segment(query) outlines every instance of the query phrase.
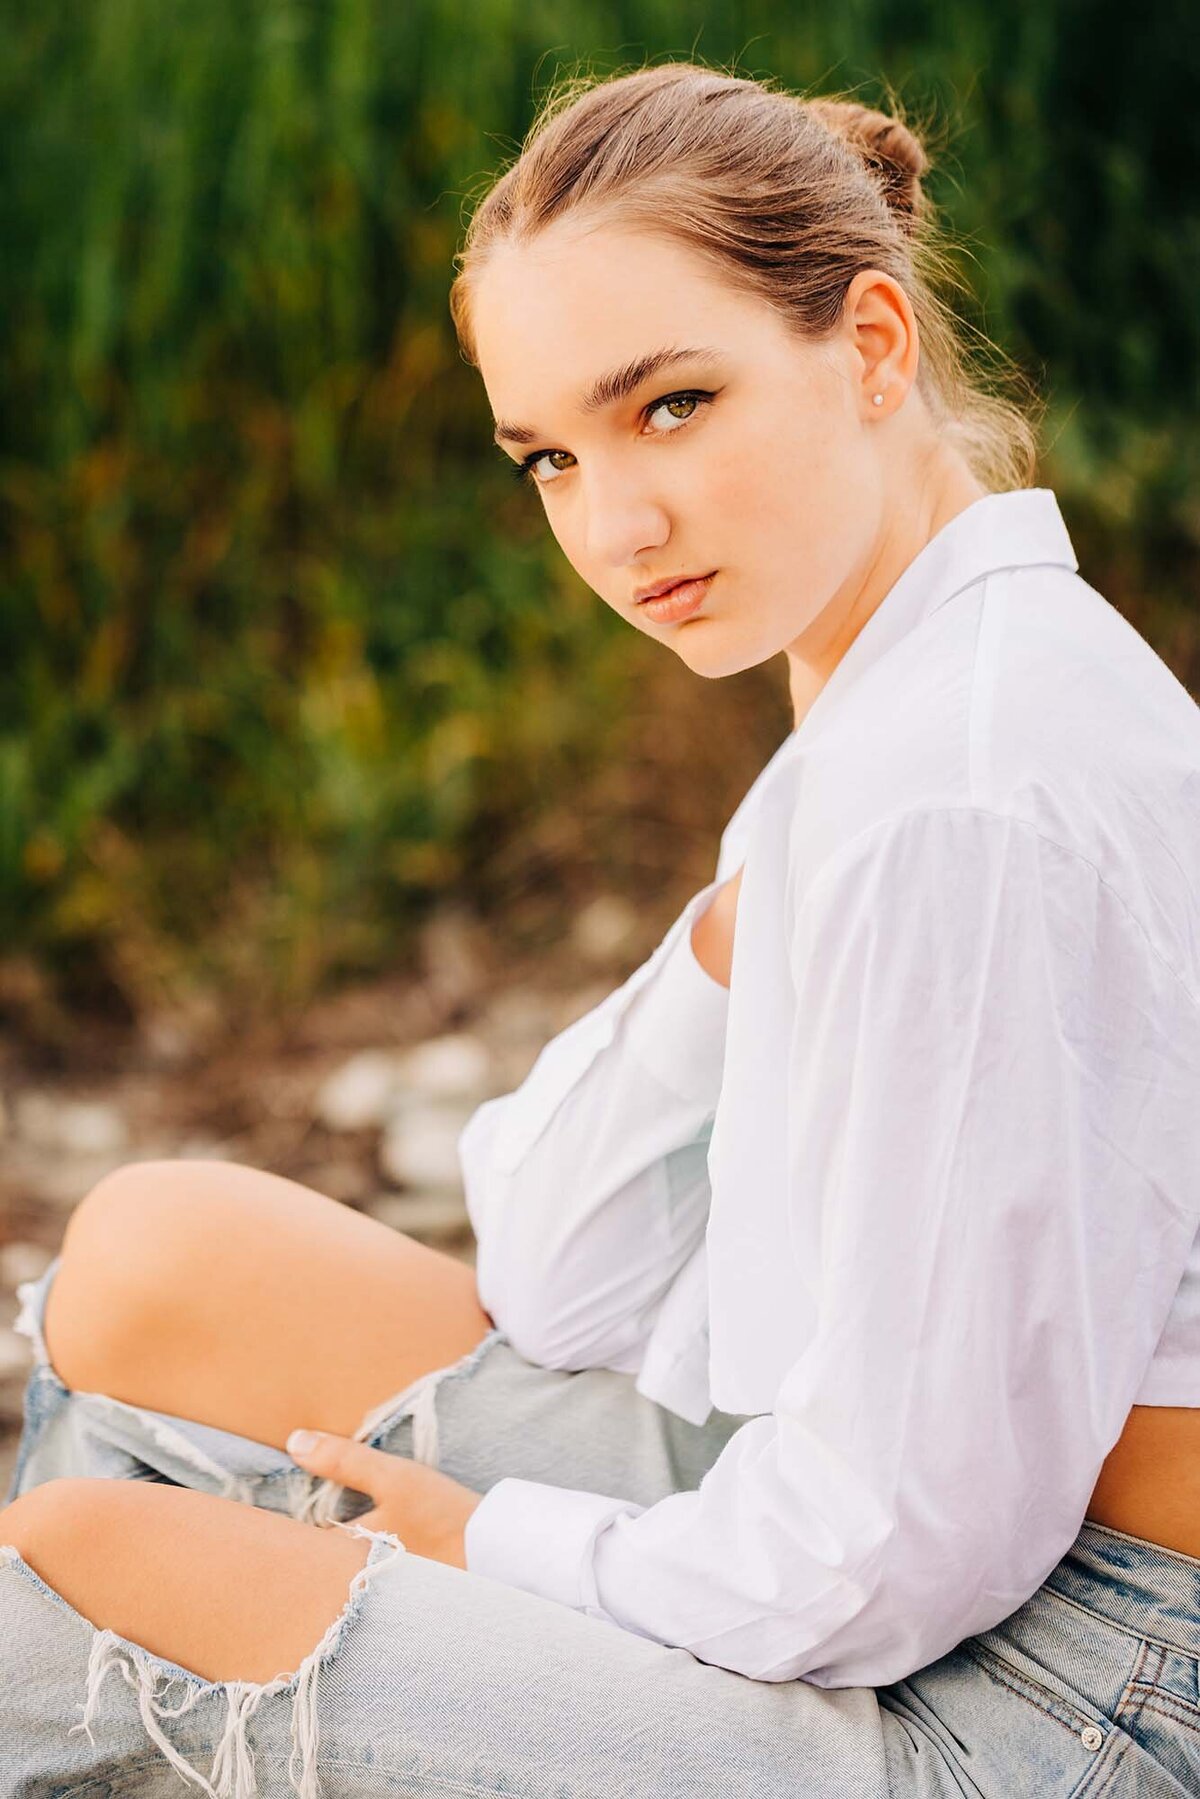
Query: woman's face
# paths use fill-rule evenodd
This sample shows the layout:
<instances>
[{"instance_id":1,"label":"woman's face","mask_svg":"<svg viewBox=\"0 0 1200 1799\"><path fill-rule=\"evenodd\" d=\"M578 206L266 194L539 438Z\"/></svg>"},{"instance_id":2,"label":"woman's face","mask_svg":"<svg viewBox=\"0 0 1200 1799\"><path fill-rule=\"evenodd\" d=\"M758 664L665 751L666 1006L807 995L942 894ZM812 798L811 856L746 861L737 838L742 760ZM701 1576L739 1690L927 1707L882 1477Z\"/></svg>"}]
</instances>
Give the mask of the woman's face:
<instances>
[{"instance_id":1,"label":"woman's face","mask_svg":"<svg viewBox=\"0 0 1200 1799\"><path fill-rule=\"evenodd\" d=\"M629 624L666 644L699 674L714 678L756 665L791 647L830 608L805 641L810 648L837 632L877 557L884 510L883 469L870 393L881 384L870 373L871 331L847 326L819 345L798 341L766 303L729 289L701 256L662 236L563 220L524 245L501 244L476 282L472 317L477 355L502 449L517 462L528 461L554 537L583 580ZM657 620L635 598L640 588L670 580L713 574L698 610L676 623ZM657 368L637 367L668 352Z\"/></svg>"}]
</instances>

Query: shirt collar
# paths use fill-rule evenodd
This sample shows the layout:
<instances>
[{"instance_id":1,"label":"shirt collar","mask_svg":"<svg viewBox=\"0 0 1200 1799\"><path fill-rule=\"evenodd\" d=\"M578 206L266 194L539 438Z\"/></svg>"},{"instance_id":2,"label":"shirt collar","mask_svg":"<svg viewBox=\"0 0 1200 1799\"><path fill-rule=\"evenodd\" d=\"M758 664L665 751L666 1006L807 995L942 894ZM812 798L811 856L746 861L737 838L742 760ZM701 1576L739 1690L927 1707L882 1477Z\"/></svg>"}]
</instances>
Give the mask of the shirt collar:
<instances>
[{"instance_id":1,"label":"shirt collar","mask_svg":"<svg viewBox=\"0 0 1200 1799\"><path fill-rule=\"evenodd\" d=\"M849 647L801 721L785 742L811 735L810 723L867 668L924 619L984 576L998 570L1049 564L1077 570L1078 562L1054 493L1045 487L986 494L963 509L938 530L901 573Z\"/></svg>"}]
</instances>

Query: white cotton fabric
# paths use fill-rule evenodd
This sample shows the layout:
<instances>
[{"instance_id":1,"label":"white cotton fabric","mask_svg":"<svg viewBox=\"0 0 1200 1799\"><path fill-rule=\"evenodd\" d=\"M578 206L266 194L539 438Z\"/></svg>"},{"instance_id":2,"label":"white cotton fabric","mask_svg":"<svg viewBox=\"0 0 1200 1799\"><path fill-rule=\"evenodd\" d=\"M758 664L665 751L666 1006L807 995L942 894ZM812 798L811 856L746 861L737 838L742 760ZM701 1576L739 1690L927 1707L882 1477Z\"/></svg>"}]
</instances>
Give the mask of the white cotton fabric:
<instances>
[{"instance_id":1,"label":"white cotton fabric","mask_svg":"<svg viewBox=\"0 0 1200 1799\"><path fill-rule=\"evenodd\" d=\"M647 963L547 1047L520 1088L477 1108L459 1142L482 1303L521 1354L549 1368L610 1367L635 1374L638 1391L699 1424L713 1406L746 1417L698 1488L649 1505L509 1478L490 1489L466 1527L467 1567L759 1680L878 1686L902 1678L1018 1609L1067 1551L1132 1404L1200 1405L1200 709L1137 632L1082 578L1053 492L1040 488L984 496L945 525L904 571L726 825L714 880L691 899ZM729 990L704 973L690 946L691 923L743 863Z\"/></svg>"}]
</instances>

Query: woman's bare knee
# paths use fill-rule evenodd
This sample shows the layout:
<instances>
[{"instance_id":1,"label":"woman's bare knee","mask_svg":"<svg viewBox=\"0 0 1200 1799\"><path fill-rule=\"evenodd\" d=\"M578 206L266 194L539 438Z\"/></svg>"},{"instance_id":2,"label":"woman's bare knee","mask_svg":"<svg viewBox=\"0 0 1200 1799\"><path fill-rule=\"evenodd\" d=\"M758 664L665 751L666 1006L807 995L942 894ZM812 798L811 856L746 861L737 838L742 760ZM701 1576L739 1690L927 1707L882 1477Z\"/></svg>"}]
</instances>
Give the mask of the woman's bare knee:
<instances>
[{"instance_id":1,"label":"woman's bare knee","mask_svg":"<svg viewBox=\"0 0 1200 1799\"><path fill-rule=\"evenodd\" d=\"M270 1240L305 1225L319 1233L343 1207L300 1183L240 1164L198 1158L150 1160L118 1167L94 1186L74 1210L64 1235L61 1264L48 1296L44 1331L51 1360L66 1385L141 1401L126 1389L130 1375L138 1379L156 1338L167 1332L178 1342L192 1324L210 1317L221 1287L246 1288L270 1251Z\"/></svg>"},{"instance_id":2,"label":"woman's bare knee","mask_svg":"<svg viewBox=\"0 0 1200 1799\"><path fill-rule=\"evenodd\" d=\"M490 1327L470 1267L284 1177L224 1162L160 1161L129 1165L108 1176L81 1203L64 1243L63 1260L49 1291L44 1329L49 1357L65 1385L214 1425L280 1447L297 1424L350 1434L369 1410L428 1370L446 1365L472 1349Z\"/></svg>"},{"instance_id":3,"label":"woman's bare knee","mask_svg":"<svg viewBox=\"0 0 1200 1799\"><path fill-rule=\"evenodd\" d=\"M338 1530L318 1530L289 1518L186 1489L128 1481L68 1479L45 1483L0 1510L0 1542L12 1544L31 1568L96 1628L104 1628L209 1680L265 1681L294 1671L317 1644L346 1602L350 1582L369 1556L369 1540Z\"/></svg>"},{"instance_id":4,"label":"woman's bare knee","mask_svg":"<svg viewBox=\"0 0 1200 1799\"><path fill-rule=\"evenodd\" d=\"M225 1164L155 1160L121 1166L96 1183L74 1210L64 1234L61 1265L50 1288L44 1321L47 1349L54 1367L68 1387L117 1393L129 1363L144 1356L155 1317L165 1317L178 1303L178 1275L187 1263L187 1242L211 1228L209 1197Z\"/></svg>"}]
</instances>

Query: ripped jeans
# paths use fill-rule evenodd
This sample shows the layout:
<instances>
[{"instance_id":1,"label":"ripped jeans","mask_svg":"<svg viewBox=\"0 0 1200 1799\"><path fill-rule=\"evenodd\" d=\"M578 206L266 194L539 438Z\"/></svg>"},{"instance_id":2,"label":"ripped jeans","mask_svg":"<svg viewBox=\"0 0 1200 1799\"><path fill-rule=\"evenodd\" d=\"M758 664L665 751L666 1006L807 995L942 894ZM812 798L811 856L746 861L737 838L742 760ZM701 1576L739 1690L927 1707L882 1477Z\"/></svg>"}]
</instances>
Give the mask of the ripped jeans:
<instances>
[{"instance_id":1,"label":"ripped jeans","mask_svg":"<svg viewBox=\"0 0 1200 1799\"><path fill-rule=\"evenodd\" d=\"M755 1681L511 1586L406 1552L398 1537L352 1523L371 1501L308 1475L278 1449L187 1420L66 1388L47 1359L40 1321L55 1265L23 1289L21 1326L35 1347L22 1441L9 1499L57 1475L167 1481L342 1528L372 1541L340 1614L294 1673L265 1682L210 1681L82 1617L9 1546L0 1552L0 1799L176 1799L186 1788L223 1799L534 1799L802 1799L1196 1799L1200 1792L1200 1560L1088 1523L1046 1582L1014 1615L905 1679L880 1689ZM431 1463L480 1493L507 1474L652 1502L698 1484L742 1419L718 1412L697 1428L636 1393L633 1376L606 1370L550 1371L527 1363L495 1329L455 1364L431 1372L375 1409L355 1433L376 1447Z\"/></svg>"},{"instance_id":2,"label":"ripped jeans","mask_svg":"<svg viewBox=\"0 0 1200 1799\"><path fill-rule=\"evenodd\" d=\"M33 1344L35 1362L25 1391L24 1430L6 1503L33 1487L60 1476L138 1479L184 1486L341 1530L372 1543L366 1562L351 1581L345 1606L295 1672L266 1682L209 1682L106 1629L91 1629L81 1720L69 1730L85 1734L91 1747L100 1747L93 1731L110 1674L117 1674L129 1689L146 1737L186 1782L220 1799L243 1799L258 1792L246 1730L264 1702L277 1698L290 1706L288 1782L301 1799L320 1799L316 1762L320 1738L316 1710L317 1678L337 1654L345 1634L358 1618L368 1586L406 1551L393 1533L369 1530L348 1520L371 1500L307 1473L285 1454L263 1444L180 1417L132 1406L103 1394L71 1392L58 1377L49 1360L42 1328L46 1296L61 1261L57 1257L41 1278L17 1289L23 1307L15 1328ZM439 1380L464 1368L471 1357L425 1375L368 1413L355 1435L377 1444L385 1426L392 1438L404 1433L413 1459L436 1465L438 1444L432 1397ZM202 1732L212 1762L207 1778L197 1771L163 1727L205 1708L220 1690L225 1716L217 1732L208 1722ZM79 1622L77 1613L36 1574L13 1545L0 1544L0 1565L24 1580L40 1598ZM4 1750L0 1747L0 1771L6 1772ZM470 1355L484 1354L487 1338ZM55 1775L54 1794L64 1792Z\"/></svg>"}]
</instances>

